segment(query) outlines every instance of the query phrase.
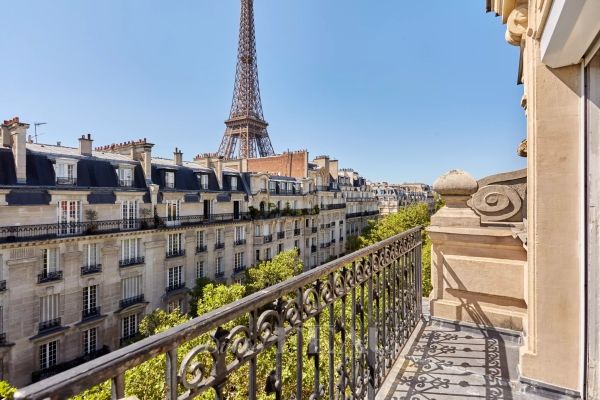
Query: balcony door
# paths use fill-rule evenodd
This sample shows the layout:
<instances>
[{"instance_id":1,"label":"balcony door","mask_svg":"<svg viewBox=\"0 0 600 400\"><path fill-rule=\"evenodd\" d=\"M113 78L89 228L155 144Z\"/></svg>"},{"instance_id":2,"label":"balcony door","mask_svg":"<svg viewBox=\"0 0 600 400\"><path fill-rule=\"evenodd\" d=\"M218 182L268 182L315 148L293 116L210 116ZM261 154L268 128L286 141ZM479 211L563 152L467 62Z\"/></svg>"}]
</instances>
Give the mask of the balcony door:
<instances>
[{"instance_id":1,"label":"balcony door","mask_svg":"<svg viewBox=\"0 0 600 400\"><path fill-rule=\"evenodd\" d=\"M586 386L587 398L594 399L600 398L600 366L598 362L600 358L600 223L600 50L591 59L585 69L585 112L584 119L586 134L586 175L587 179L586 190L586 246L587 250L586 273L586 363Z\"/></svg>"},{"instance_id":2,"label":"balcony door","mask_svg":"<svg viewBox=\"0 0 600 400\"><path fill-rule=\"evenodd\" d=\"M235 220L238 220L240 217L240 202L238 201L234 201L233 204L233 216Z\"/></svg>"}]
</instances>

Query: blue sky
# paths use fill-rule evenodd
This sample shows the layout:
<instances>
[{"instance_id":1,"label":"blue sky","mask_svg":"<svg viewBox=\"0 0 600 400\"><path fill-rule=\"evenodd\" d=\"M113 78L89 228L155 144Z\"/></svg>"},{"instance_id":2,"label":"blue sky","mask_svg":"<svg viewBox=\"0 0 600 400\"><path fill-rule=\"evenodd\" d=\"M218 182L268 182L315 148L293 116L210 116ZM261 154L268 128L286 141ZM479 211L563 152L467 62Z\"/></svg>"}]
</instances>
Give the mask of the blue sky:
<instances>
[{"instance_id":1,"label":"blue sky","mask_svg":"<svg viewBox=\"0 0 600 400\"><path fill-rule=\"evenodd\" d=\"M263 109L275 150L308 149L311 156L327 154L372 180L433 182L437 176L453 168L465 169L477 178L524 167L525 160L516 156L516 146L525 136L525 118L519 102L523 89L517 85L518 49L505 43L502 21L484 12L484 0L460 0L449 7L447 2L383 0L255 0L257 46ZM156 145L154 154L171 157L175 146L183 149L185 159L218 149L231 102L235 68L239 15L239 0L69 0L0 0L5 21L0 40L3 57L0 67L0 119L19 115L24 122L44 121L39 141L76 146L78 136L90 132L98 145L146 137Z\"/></svg>"}]
</instances>

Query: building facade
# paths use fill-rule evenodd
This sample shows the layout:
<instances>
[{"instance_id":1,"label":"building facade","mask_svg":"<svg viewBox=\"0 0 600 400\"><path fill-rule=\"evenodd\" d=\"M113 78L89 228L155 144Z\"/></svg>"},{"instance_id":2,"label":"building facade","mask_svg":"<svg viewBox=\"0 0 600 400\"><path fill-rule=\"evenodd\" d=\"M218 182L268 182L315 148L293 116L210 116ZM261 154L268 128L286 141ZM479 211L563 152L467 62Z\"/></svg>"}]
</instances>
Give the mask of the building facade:
<instances>
[{"instance_id":1,"label":"building facade","mask_svg":"<svg viewBox=\"0 0 600 400\"><path fill-rule=\"evenodd\" d=\"M219 282L236 282L244 279L246 269L285 250L296 248L307 270L344 254L348 210L346 194L338 183L337 164L324 155L308 163L308 152L295 153L298 157L278 156L304 165L285 175L286 163L268 158L264 160L226 160L211 155L197 156L192 162L184 161L182 152L176 149L171 160L152 156L152 144L145 139L95 148L89 135L79 138L79 148L32 143L27 137L27 125L16 118L2 123L0 155L0 352L2 378L21 386L68 368L129 343L137 338L139 322L146 313L158 308L189 310L189 293L200 276Z\"/></svg>"}]
</instances>

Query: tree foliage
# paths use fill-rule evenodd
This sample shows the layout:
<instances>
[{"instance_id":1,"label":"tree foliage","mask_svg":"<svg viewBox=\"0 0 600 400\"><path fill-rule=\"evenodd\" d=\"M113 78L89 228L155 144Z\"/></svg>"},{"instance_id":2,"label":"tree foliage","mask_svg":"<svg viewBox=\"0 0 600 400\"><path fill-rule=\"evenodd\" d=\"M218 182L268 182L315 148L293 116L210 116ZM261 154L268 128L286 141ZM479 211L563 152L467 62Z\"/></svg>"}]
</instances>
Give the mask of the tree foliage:
<instances>
[{"instance_id":1,"label":"tree foliage","mask_svg":"<svg viewBox=\"0 0 600 400\"><path fill-rule=\"evenodd\" d=\"M8 382L1 380L0 381L0 399L3 399L12 400L16 391L16 388L11 386Z\"/></svg>"},{"instance_id":2,"label":"tree foliage","mask_svg":"<svg viewBox=\"0 0 600 400\"><path fill-rule=\"evenodd\" d=\"M299 257L296 249L292 249L280 253L271 260L262 262L258 266L247 269L246 276L246 294L250 294L286 280L302 272L303 268L303 264Z\"/></svg>"}]
</instances>

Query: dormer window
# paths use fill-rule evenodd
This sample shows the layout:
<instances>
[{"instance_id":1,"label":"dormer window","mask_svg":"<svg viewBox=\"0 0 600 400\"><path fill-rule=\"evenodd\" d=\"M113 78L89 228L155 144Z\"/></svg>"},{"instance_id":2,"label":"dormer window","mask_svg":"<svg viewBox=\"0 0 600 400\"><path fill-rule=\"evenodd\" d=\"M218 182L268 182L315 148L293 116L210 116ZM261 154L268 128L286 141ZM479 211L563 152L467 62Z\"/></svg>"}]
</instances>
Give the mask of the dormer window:
<instances>
[{"instance_id":1,"label":"dormer window","mask_svg":"<svg viewBox=\"0 0 600 400\"><path fill-rule=\"evenodd\" d=\"M238 190L237 185L237 177L233 176L231 178L231 190L234 191Z\"/></svg>"},{"instance_id":2,"label":"dormer window","mask_svg":"<svg viewBox=\"0 0 600 400\"><path fill-rule=\"evenodd\" d=\"M56 180L57 185L76 185L77 170L76 166L77 160L63 160L57 159L54 165Z\"/></svg>"},{"instance_id":3,"label":"dormer window","mask_svg":"<svg viewBox=\"0 0 600 400\"><path fill-rule=\"evenodd\" d=\"M175 173L172 171L166 171L165 174L165 187L168 188L175 188Z\"/></svg>"},{"instance_id":4,"label":"dormer window","mask_svg":"<svg viewBox=\"0 0 600 400\"><path fill-rule=\"evenodd\" d=\"M206 190L208 189L208 175L204 174L198 174L198 177L201 189Z\"/></svg>"},{"instance_id":5,"label":"dormer window","mask_svg":"<svg viewBox=\"0 0 600 400\"><path fill-rule=\"evenodd\" d=\"M133 168L129 166L119 166L117 169L117 173L119 180L119 186L128 187L134 186L133 185Z\"/></svg>"}]
</instances>

